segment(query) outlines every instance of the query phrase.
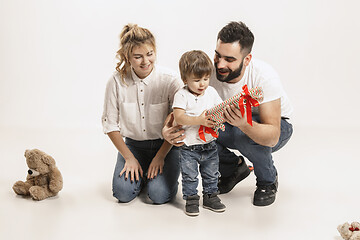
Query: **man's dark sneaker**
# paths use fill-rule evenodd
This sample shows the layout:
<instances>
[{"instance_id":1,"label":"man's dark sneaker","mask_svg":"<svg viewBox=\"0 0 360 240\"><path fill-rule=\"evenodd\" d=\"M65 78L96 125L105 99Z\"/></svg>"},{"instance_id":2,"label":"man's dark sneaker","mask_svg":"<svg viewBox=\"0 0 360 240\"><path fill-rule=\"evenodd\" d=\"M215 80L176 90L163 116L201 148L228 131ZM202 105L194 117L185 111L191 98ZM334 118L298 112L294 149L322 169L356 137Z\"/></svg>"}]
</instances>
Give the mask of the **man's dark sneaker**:
<instances>
[{"instance_id":1,"label":"man's dark sneaker","mask_svg":"<svg viewBox=\"0 0 360 240\"><path fill-rule=\"evenodd\" d=\"M199 202L200 196L198 195L191 195L193 196L188 196L186 200L185 210L185 214L187 214L189 216L198 216L199 214Z\"/></svg>"},{"instance_id":2,"label":"man's dark sneaker","mask_svg":"<svg viewBox=\"0 0 360 240\"><path fill-rule=\"evenodd\" d=\"M203 207L207 209L209 209L216 212L224 212L226 208L226 207L223 203L222 204L220 199L217 195L219 194L217 193L214 193L210 194L204 194L203 197Z\"/></svg>"},{"instance_id":3,"label":"man's dark sneaker","mask_svg":"<svg viewBox=\"0 0 360 240\"><path fill-rule=\"evenodd\" d=\"M257 188L254 194L253 205L258 206L267 206L271 204L275 201L276 194L278 186L278 184L277 177L275 182L276 183L274 183L270 185L257 185Z\"/></svg>"},{"instance_id":4,"label":"man's dark sneaker","mask_svg":"<svg viewBox=\"0 0 360 240\"><path fill-rule=\"evenodd\" d=\"M227 177L221 177L219 178L218 187L220 194L228 193L229 192L233 189L235 185L247 177L251 172L244 159L241 155L240 157L242 161L240 164L238 164L237 168L231 176Z\"/></svg>"}]
</instances>

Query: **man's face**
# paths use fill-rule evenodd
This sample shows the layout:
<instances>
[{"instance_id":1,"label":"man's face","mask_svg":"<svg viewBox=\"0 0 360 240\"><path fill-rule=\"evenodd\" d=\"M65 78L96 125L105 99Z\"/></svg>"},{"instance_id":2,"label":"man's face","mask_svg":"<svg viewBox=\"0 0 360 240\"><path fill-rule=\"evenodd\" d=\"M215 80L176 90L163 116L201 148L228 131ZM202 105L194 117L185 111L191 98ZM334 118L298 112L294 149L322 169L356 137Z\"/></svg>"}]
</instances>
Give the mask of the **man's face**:
<instances>
[{"instance_id":1,"label":"man's face","mask_svg":"<svg viewBox=\"0 0 360 240\"><path fill-rule=\"evenodd\" d=\"M229 43L225 43L219 40L217 42L214 59L214 63L216 71L216 75L218 80L223 82L227 82L234 83L240 81L243 75L244 70L243 66L244 58L245 58L240 51L240 44L237 42Z\"/></svg>"}]
</instances>

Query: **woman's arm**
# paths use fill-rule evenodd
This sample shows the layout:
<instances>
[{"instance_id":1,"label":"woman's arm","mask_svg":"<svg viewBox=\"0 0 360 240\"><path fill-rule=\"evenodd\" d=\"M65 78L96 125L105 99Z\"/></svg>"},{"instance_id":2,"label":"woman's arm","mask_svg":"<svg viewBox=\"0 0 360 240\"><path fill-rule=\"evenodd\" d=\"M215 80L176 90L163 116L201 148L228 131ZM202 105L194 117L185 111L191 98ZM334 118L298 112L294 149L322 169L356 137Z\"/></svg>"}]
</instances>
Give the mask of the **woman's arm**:
<instances>
[{"instance_id":1,"label":"woman's arm","mask_svg":"<svg viewBox=\"0 0 360 240\"><path fill-rule=\"evenodd\" d=\"M113 131L115 132L111 132L107 133L107 134L117 149L124 158L125 159L125 163L124 167L120 173L120 177L124 172L125 174L125 179L128 179L130 173L130 179L133 183L134 180L138 181L139 179L139 174L142 178L143 174L143 171L138 161L126 145L119 131Z\"/></svg>"}]
</instances>

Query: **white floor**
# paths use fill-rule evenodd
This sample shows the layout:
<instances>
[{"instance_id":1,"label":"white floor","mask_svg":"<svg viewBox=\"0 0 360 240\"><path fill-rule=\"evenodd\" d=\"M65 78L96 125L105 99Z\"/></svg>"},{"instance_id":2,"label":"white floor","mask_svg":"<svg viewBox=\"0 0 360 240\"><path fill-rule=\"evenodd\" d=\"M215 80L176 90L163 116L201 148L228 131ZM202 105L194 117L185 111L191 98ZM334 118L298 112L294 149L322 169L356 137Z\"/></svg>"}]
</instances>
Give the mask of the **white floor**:
<instances>
[{"instance_id":1,"label":"white floor","mask_svg":"<svg viewBox=\"0 0 360 240\"><path fill-rule=\"evenodd\" d=\"M106 136L102 135L101 129L89 130L44 130L11 128L0 128L0 170L0 240L43 239L230 239L327 239L338 240L342 239L335 228L345 222L360 221L360 211L357 205L360 201L359 180L360 163L358 138L360 129L322 129L297 127L291 140L286 147L274 155L279 175L279 190L276 201L273 205L266 207L254 207L251 202L255 184L255 178L253 174L236 186L232 192L220 196L228 209L223 213L217 213L201 208L199 217L188 217L183 212L184 202L181 197L181 187L174 202L163 205L151 205L144 195L127 204L120 204L112 197L111 186L112 171L115 163L116 151ZM23 152L30 148L38 148L53 156L64 177L64 188L57 197L38 202L16 196L11 187L16 180L25 180L27 168Z\"/></svg>"}]
</instances>

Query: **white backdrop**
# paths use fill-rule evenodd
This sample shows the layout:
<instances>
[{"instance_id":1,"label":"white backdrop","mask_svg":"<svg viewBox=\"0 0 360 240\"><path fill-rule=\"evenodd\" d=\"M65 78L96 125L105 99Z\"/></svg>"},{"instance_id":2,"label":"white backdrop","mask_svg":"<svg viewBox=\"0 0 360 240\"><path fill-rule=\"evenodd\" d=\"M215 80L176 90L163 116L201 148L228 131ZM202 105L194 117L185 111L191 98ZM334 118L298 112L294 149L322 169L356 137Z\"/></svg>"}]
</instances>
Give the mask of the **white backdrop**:
<instances>
[{"instance_id":1,"label":"white backdrop","mask_svg":"<svg viewBox=\"0 0 360 240\"><path fill-rule=\"evenodd\" d=\"M293 121L296 125L336 127L346 123L352 126L359 126L357 119L359 114L354 105L357 101L360 85L357 71L359 67L360 19L358 12L360 1L334 1L307 0L297 1L266 0L252 1L197 1L191 0L171 1L127 0L97 1L4 0L0 1L0 127L59 128L101 128L101 118L105 85L115 66L115 54L118 48L118 36L123 26L129 22L148 28L155 34L158 47L158 64L177 70L178 59L183 52L193 49L202 49L213 58L217 32L231 20L240 20L245 22L255 35L255 44L253 48L253 56L269 62L278 72L285 88L295 108Z\"/></svg>"}]
</instances>

